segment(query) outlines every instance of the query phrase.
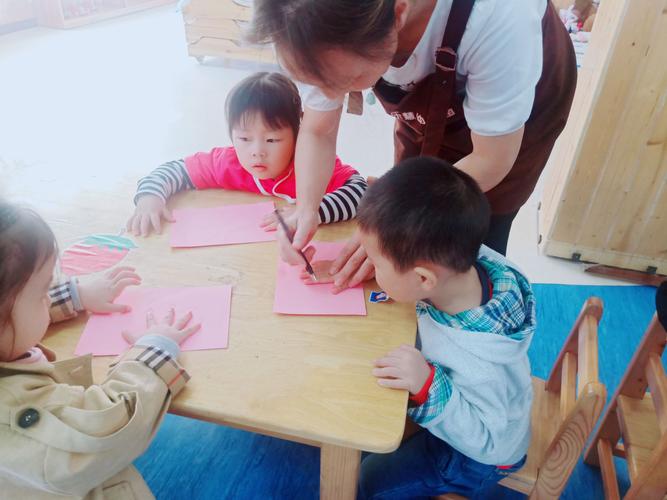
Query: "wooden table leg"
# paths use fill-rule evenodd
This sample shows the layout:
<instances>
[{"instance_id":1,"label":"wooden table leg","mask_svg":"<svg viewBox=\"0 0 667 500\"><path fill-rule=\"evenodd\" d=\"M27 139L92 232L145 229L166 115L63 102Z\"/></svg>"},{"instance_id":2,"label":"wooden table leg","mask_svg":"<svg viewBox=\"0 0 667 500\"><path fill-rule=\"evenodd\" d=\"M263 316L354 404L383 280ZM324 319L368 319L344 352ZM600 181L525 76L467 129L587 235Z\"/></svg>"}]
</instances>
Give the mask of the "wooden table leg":
<instances>
[{"instance_id":1,"label":"wooden table leg","mask_svg":"<svg viewBox=\"0 0 667 500\"><path fill-rule=\"evenodd\" d=\"M321 448L320 487L320 500L354 500L356 497L361 452L358 450L331 445L323 444Z\"/></svg>"}]
</instances>

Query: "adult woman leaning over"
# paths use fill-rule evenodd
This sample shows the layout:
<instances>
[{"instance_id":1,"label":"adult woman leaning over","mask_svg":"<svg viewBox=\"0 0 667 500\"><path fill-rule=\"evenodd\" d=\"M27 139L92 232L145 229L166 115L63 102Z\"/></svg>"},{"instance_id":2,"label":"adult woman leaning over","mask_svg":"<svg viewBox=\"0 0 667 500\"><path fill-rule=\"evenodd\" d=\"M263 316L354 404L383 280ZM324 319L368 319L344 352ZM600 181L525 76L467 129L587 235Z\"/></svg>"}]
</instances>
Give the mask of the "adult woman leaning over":
<instances>
[{"instance_id":1,"label":"adult woman leaning over","mask_svg":"<svg viewBox=\"0 0 667 500\"><path fill-rule=\"evenodd\" d=\"M302 85L304 114L296 149L297 209L287 222L296 230L293 245L281 236L282 258L295 264L301 261L296 251L304 248L317 230L317 211L334 164L337 135L345 94L371 88L387 112L396 118L394 139L396 161L415 155L434 155L449 161L475 178L490 201L493 213L486 244L504 255L513 218L532 192L568 116L576 84L576 62L571 42L550 0L255 0L251 37L256 42L274 42L280 64ZM354 236L331 268L337 289L353 286L372 275L372 267Z\"/></svg>"}]
</instances>

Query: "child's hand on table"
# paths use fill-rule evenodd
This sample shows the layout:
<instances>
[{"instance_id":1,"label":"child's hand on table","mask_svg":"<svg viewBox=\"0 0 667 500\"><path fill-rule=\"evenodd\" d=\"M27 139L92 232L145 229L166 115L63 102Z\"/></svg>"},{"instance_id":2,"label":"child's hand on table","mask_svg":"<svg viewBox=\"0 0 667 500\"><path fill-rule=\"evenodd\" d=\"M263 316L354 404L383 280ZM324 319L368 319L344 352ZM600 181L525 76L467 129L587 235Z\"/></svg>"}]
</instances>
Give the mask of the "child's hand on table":
<instances>
[{"instance_id":1,"label":"child's hand on table","mask_svg":"<svg viewBox=\"0 0 667 500\"><path fill-rule=\"evenodd\" d=\"M279 223L275 213L271 212L271 213L265 216L259 226L266 231L276 231ZM284 207L279 209L282 216L286 218L290 216L294 213L295 209L294 207Z\"/></svg>"},{"instance_id":2,"label":"child's hand on table","mask_svg":"<svg viewBox=\"0 0 667 500\"><path fill-rule=\"evenodd\" d=\"M84 281L78 284L78 291L82 307L89 312L98 313L129 312L129 306L112 303L126 287L141 284L141 278L135 271L134 267L122 266L112 269L103 276Z\"/></svg>"},{"instance_id":3,"label":"child's hand on table","mask_svg":"<svg viewBox=\"0 0 667 500\"><path fill-rule=\"evenodd\" d=\"M187 327L193 316L191 311L177 319L176 318L175 310L172 306L165 316L159 324L154 317L153 312L149 311L146 316L146 324L147 330L139 333L133 332L123 331L122 336L131 346L141 338L147 335L159 335L170 339L180 345L189 337L200 329L201 324L197 324Z\"/></svg>"},{"instance_id":4,"label":"child's hand on table","mask_svg":"<svg viewBox=\"0 0 667 500\"><path fill-rule=\"evenodd\" d=\"M173 216L163 200L160 197L152 195L142 195L137 202L134 214L128 221L126 225L127 231L132 233L136 236L148 236L153 228L157 234L161 234L162 227L161 222L162 217L169 222L174 222Z\"/></svg>"},{"instance_id":5,"label":"child's hand on table","mask_svg":"<svg viewBox=\"0 0 667 500\"><path fill-rule=\"evenodd\" d=\"M329 260L321 260L319 261L311 261L311 266L317 278L317 281L313 280L310 274L306 271L305 266L301 271L300 278L302 282L309 285L314 284L322 284L334 282L334 276L329 273L333 261Z\"/></svg>"},{"instance_id":6,"label":"child's hand on table","mask_svg":"<svg viewBox=\"0 0 667 500\"><path fill-rule=\"evenodd\" d=\"M423 356L421 352L414 347L404 344L399 347L385 356L375 361L375 367L371 373L378 378L378 384L384 387L407 390L412 394L417 394L422 388L431 374L431 368Z\"/></svg>"}]
</instances>

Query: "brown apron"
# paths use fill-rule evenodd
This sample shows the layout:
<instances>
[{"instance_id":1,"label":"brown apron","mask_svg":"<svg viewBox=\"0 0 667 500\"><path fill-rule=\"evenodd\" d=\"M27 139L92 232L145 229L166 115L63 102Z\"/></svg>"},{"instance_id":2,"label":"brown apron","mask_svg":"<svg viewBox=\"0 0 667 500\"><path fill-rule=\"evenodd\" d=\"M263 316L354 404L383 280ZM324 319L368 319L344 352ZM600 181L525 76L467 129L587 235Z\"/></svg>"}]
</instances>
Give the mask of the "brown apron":
<instances>
[{"instance_id":1,"label":"brown apron","mask_svg":"<svg viewBox=\"0 0 667 500\"><path fill-rule=\"evenodd\" d=\"M421 155L436 156L453 163L470 154L473 148L469 128L464 117L463 104L466 89L456 89L456 54L475 0L453 0L441 47L436 52L436 70L407 92L380 79L373 90L387 112L396 118L394 142L396 162L406 158ZM543 70L537 86L532 112L526 124L522 144L513 168L498 185L486 193L494 214L505 214L514 212L526 202L533 190L557 139L564 127L569 113L576 85L577 74L575 53L569 36L550 0L542 21L543 37Z\"/></svg>"}]
</instances>

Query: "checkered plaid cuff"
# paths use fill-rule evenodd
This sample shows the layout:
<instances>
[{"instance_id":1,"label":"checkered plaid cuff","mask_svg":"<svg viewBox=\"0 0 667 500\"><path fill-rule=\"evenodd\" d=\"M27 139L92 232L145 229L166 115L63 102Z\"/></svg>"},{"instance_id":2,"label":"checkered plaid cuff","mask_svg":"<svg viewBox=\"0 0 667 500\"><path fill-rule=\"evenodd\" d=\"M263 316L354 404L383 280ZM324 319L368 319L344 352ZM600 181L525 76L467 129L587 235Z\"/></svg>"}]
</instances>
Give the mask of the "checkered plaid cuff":
<instances>
[{"instance_id":1,"label":"checkered plaid cuff","mask_svg":"<svg viewBox=\"0 0 667 500\"><path fill-rule=\"evenodd\" d=\"M110 367L110 372L118 365L124 362L135 361L141 362L154 371L166 384L172 396L176 396L189 380L191 378L184 368L165 351L155 346L134 346L127 351L114 363Z\"/></svg>"},{"instance_id":2,"label":"checkered plaid cuff","mask_svg":"<svg viewBox=\"0 0 667 500\"><path fill-rule=\"evenodd\" d=\"M49 295L51 302L49 313L52 322L57 322L72 318L77 316L74 300L72 294L72 284L69 280L52 286L49 290Z\"/></svg>"},{"instance_id":3,"label":"checkered plaid cuff","mask_svg":"<svg viewBox=\"0 0 667 500\"><path fill-rule=\"evenodd\" d=\"M80 297L79 293L78 280L76 277L72 277L69 282L70 293L72 298L73 304L75 311L80 312L84 310Z\"/></svg>"},{"instance_id":4,"label":"checkered plaid cuff","mask_svg":"<svg viewBox=\"0 0 667 500\"><path fill-rule=\"evenodd\" d=\"M426 424L442 413L451 396L452 390L452 385L449 377L442 366L434 364L435 370L435 374L428 394L428 398L424 404L414 407L408 409L408 414L414 422L421 425Z\"/></svg>"}]
</instances>

